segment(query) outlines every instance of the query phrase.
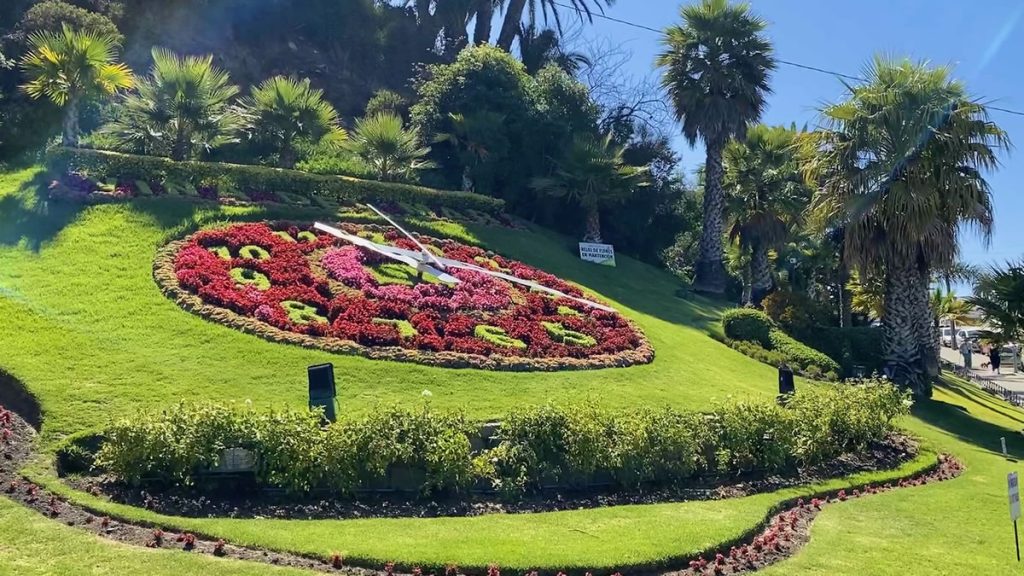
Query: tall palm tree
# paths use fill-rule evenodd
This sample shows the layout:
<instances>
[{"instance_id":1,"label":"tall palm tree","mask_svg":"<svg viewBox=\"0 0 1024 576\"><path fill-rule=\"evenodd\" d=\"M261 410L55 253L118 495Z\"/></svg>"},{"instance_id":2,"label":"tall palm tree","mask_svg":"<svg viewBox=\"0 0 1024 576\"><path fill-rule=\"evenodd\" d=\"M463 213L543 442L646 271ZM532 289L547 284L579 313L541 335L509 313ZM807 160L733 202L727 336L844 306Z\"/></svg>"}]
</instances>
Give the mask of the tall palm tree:
<instances>
[{"instance_id":1,"label":"tall palm tree","mask_svg":"<svg viewBox=\"0 0 1024 576\"><path fill-rule=\"evenodd\" d=\"M528 13L530 23L536 23L538 7L542 13L544 22L548 21L549 13L555 22L557 31L561 32L562 28L560 10L563 5L570 5L573 10L581 19L585 17L588 21L592 21L594 8L603 13L603 6L612 6L616 0L508 0L505 14L497 42L497 46L507 52L511 52L511 46L521 29L524 13Z\"/></svg>"},{"instance_id":2,"label":"tall palm tree","mask_svg":"<svg viewBox=\"0 0 1024 576\"><path fill-rule=\"evenodd\" d=\"M766 95L770 93L769 76L775 65L771 45L763 33L767 23L750 12L746 4L731 5L725 0L703 0L699 3L682 8L683 24L668 27L662 40L665 50L657 57L656 64L663 69L661 82L668 92L687 140L692 146L699 139L705 143L706 151L704 209L700 253L695 272L694 289L717 294L724 292L726 279L723 263L723 213L724 207L722 155L729 138L744 138L748 124L758 121L764 108Z\"/></svg>"},{"instance_id":3,"label":"tall palm tree","mask_svg":"<svg viewBox=\"0 0 1024 576\"><path fill-rule=\"evenodd\" d=\"M102 129L113 138L118 148L137 151L142 147L151 147L168 154L172 159L183 160L193 157L198 151L211 149L235 139L242 125L240 115L231 105L232 100L238 93L238 88L230 83L228 73L212 65L212 56L180 56L161 48L154 48L152 54L154 62L149 77L136 80L137 92L124 96L119 117Z\"/></svg>"},{"instance_id":4,"label":"tall palm tree","mask_svg":"<svg viewBox=\"0 0 1024 576\"><path fill-rule=\"evenodd\" d=\"M577 203L584 213L586 231L583 241L600 243L602 239L600 220L600 210L625 200L638 188L648 185L648 168L629 165L624 159L624 149L616 145L611 134L599 139L589 135L578 135L561 159L556 160L554 172L550 176L534 178L530 186L541 192Z\"/></svg>"},{"instance_id":5,"label":"tall palm tree","mask_svg":"<svg viewBox=\"0 0 1024 576\"><path fill-rule=\"evenodd\" d=\"M570 75L575 76L582 68L591 64L589 58L581 53L564 50L561 45L561 41L557 31L550 29L538 30L534 24L524 24L521 29L519 35L520 41L519 46L520 58L531 76L535 75L548 64L554 64Z\"/></svg>"},{"instance_id":6,"label":"tall palm tree","mask_svg":"<svg viewBox=\"0 0 1024 576\"><path fill-rule=\"evenodd\" d=\"M401 118L394 114L386 112L357 120L355 127L346 147L362 159L380 180L387 181L410 177L419 170L431 168L433 164L425 159L431 148L420 145L420 136L416 129L406 129Z\"/></svg>"},{"instance_id":7,"label":"tall palm tree","mask_svg":"<svg viewBox=\"0 0 1024 576\"><path fill-rule=\"evenodd\" d=\"M985 240L990 239L994 214L990 191L982 172L997 167L997 149L1010 146L1005 132L989 120L985 106L970 98L961 83L950 79L947 67L931 68L925 64L876 58L866 72L866 83L849 87L845 101L822 108L823 127L807 140L807 175L822 187L810 206L820 222L844 226L847 258L870 275L885 274L885 312L883 316L886 362L891 376L921 394L930 393L930 377L938 373L938 339L928 301L931 272L950 267L957 259L960 233L965 225L977 229Z\"/></svg>"},{"instance_id":8,"label":"tall palm tree","mask_svg":"<svg viewBox=\"0 0 1024 576\"><path fill-rule=\"evenodd\" d=\"M476 45L484 44L489 42L492 30L492 25L494 10L503 6L506 0L475 0L473 7L475 21L474 25L473 42Z\"/></svg>"},{"instance_id":9,"label":"tall palm tree","mask_svg":"<svg viewBox=\"0 0 1024 576\"><path fill-rule=\"evenodd\" d=\"M812 196L802 177L794 146L799 133L786 128L757 125L749 128L745 141L732 140L724 151L724 187L727 209L726 227L729 238L740 243L742 249L750 251L750 304L758 306L772 288L772 273L767 252L785 240L799 223L801 214Z\"/></svg>"},{"instance_id":10,"label":"tall palm tree","mask_svg":"<svg viewBox=\"0 0 1024 576\"><path fill-rule=\"evenodd\" d=\"M252 88L250 96L240 101L250 139L267 143L277 150L280 168L294 168L296 157L294 145L297 139L304 139L316 143L326 136L342 132L338 122L338 113L332 105L324 99L322 90L312 88L309 79L298 80L277 75Z\"/></svg>"},{"instance_id":11,"label":"tall palm tree","mask_svg":"<svg viewBox=\"0 0 1024 576\"><path fill-rule=\"evenodd\" d=\"M20 63L29 79L21 88L33 99L45 98L64 108L62 145L74 147L78 145L79 131L79 110L82 103L90 98L109 97L121 90L130 88L133 82L131 70L125 65L117 61L118 40L115 36L83 31L75 31L65 25L60 33L40 32L31 35L29 39L29 50Z\"/></svg>"}]
</instances>

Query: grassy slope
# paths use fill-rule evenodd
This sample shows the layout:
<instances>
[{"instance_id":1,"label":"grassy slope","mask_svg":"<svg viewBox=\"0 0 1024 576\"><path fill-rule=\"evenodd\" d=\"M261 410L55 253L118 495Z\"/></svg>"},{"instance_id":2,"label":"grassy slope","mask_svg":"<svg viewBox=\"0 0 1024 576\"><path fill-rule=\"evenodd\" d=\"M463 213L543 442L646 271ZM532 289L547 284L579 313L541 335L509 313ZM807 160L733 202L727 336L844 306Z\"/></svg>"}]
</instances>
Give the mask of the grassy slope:
<instances>
[{"instance_id":1,"label":"grassy slope","mask_svg":"<svg viewBox=\"0 0 1024 576\"><path fill-rule=\"evenodd\" d=\"M612 406L645 403L695 407L732 393L769 396L774 382L772 371L708 339L701 331L715 328L716 308L708 303L676 300L671 278L624 258L616 271L579 263L557 236L490 229L467 231L449 225L447 234L470 234L499 251L600 290L642 325L659 353L654 365L623 370L550 374L510 374L444 370L328 355L270 343L214 325L183 312L160 295L149 276L153 250L173 233L201 221L244 216L240 210L224 212L166 201L90 208L79 214L32 206L18 190L31 171L0 177L0 345L0 366L23 379L42 400L46 415L44 442L49 446L63 434L98 425L122 411L172 402L180 398L253 399L257 404L304 403L304 365L329 359L338 366L343 406L368 410L377 401L415 401L424 387L433 390L435 405L460 406L476 417L492 416L517 403L591 395ZM540 515L465 519L329 522L176 521L233 538L324 554L336 549L371 557L472 563L498 561L509 567L620 564L678 554L731 538L756 523L783 493L722 502L630 507ZM934 447L962 455L970 468L963 479L848 503L825 511L806 552L779 567L775 573L896 574L921 565L919 573L947 573L948 567L981 561L986 573L1006 573L1011 545L1005 507L1005 461L985 450L1020 427L1024 413L954 386L936 397L968 407L968 415L938 401L925 405L909 425ZM135 573L142 562L153 575L199 572L251 573L233 563L190 563L172 568L147 551L131 551L78 534L0 499L0 541L17 543L0 549L0 565L33 565L16 573L71 574L77 557L101 573ZM1010 447L1024 454L1024 447L1014 435ZM959 550L956 559L938 550ZM81 553L66 552L69 540Z\"/></svg>"},{"instance_id":2,"label":"grassy slope","mask_svg":"<svg viewBox=\"0 0 1024 576\"><path fill-rule=\"evenodd\" d=\"M463 407L472 417L491 418L520 403L592 396L613 407L641 403L698 406L733 393L768 396L774 386L774 372L707 338L699 326L713 321L718 309L702 302L685 302L672 296L676 286L669 276L624 257L617 270L581 263L570 250L552 250L549 242L564 243L560 237L494 228L468 232L449 226L448 233L472 234L499 251L587 285L608 287L601 292L642 325L659 355L652 365L599 371L524 374L442 369L333 355L268 342L190 315L162 296L150 276L154 250L176 230L223 218L261 218L264 214L166 200L91 207L78 214L39 214L44 209L30 206L23 196L10 193L32 174L27 171L0 179L0 314L6 325L0 336L0 366L29 384L46 411L44 438L47 443L61 435L105 423L112 416L144 406L159 406L185 398L300 406L306 402L305 366L325 361L335 362L342 409L367 410L378 402L414 402L429 388L438 407ZM49 227L55 222L68 221L59 231Z\"/></svg>"}]
</instances>

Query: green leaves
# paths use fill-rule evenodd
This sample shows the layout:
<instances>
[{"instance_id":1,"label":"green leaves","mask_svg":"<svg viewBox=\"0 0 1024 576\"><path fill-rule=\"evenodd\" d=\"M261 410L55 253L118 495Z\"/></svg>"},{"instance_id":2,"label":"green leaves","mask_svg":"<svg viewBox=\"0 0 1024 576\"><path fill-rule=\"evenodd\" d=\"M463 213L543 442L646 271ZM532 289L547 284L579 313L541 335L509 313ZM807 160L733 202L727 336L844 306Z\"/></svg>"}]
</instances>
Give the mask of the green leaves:
<instances>
[{"instance_id":1,"label":"green leaves","mask_svg":"<svg viewBox=\"0 0 1024 576\"><path fill-rule=\"evenodd\" d=\"M29 52L22 58L21 65L29 80L21 87L32 99L46 98L62 107L75 99L94 97L111 96L119 90L130 88L133 83L131 69L116 60L119 41L114 35L85 31L77 31L65 26L61 32L36 32L29 37Z\"/></svg>"},{"instance_id":2,"label":"green leaves","mask_svg":"<svg viewBox=\"0 0 1024 576\"><path fill-rule=\"evenodd\" d=\"M391 181L401 178L408 179L417 171L433 167L433 163L425 159L431 148L421 146L419 132L415 128L406 129L401 118L394 114L385 112L371 117L358 119L348 147L356 154L372 169L380 180Z\"/></svg>"}]
</instances>

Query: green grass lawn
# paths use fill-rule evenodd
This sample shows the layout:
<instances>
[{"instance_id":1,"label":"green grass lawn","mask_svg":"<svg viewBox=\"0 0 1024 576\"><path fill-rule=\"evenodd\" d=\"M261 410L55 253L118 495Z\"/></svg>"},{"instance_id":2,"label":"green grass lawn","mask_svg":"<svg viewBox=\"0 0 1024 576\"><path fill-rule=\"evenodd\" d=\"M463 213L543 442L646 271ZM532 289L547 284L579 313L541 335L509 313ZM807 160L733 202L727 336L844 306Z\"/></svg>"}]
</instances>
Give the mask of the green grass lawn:
<instances>
[{"instance_id":1,"label":"green grass lawn","mask_svg":"<svg viewBox=\"0 0 1024 576\"><path fill-rule=\"evenodd\" d=\"M677 284L669 275L622 256L616 269L581 263L568 239L543 231L419 223L419 229L481 244L596 290L640 325L656 349L655 363L625 369L525 374L443 369L327 354L268 342L207 321L183 311L160 294L150 275L155 249L173 237L217 221L287 217L296 219L329 218L330 214L291 211L286 214L168 200L79 208L34 203L33 170L0 176L0 367L21 379L40 400L44 411L43 450L51 450L65 434L101 426L119 414L189 399L299 406L306 404L305 366L326 361L335 363L342 409L362 411L387 402L417 403L427 388L436 407L462 407L470 416L484 420L519 404L592 397L607 406L661 405L698 409L731 395L771 398L775 388L775 370L747 358L706 336L717 329L721 306L701 299L676 299ZM618 567L679 557L733 539L753 528L780 500L823 487L807 487L727 501L619 507L545 514L436 519L301 521L167 518L73 494L75 498L127 515L227 538L232 541L324 555L339 550L351 558L473 566L496 562L507 568ZM937 392L937 400L923 404L906 424L933 449L955 452L969 464L963 479L906 490L831 507L822 515L806 552L777 568L777 574L906 574L906 566L922 567L920 574L943 573L956 562L983 561L988 573L1006 573L1011 551L1005 499L1005 461L990 451L1004 435L1017 455L1024 453L1018 434L1024 414L955 382ZM152 573L268 573L268 569L212 560L164 560L163 553L128 549L79 533L0 500L0 575L10 564L17 574L75 574L76 557L97 574ZM31 474L53 484L49 461L32 464ZM928 462L925 456L901 472ZM960 553L956 561L938 549ZM913 564L899 564L909 554L915 557Z\"/></svg>"}]
</instances>

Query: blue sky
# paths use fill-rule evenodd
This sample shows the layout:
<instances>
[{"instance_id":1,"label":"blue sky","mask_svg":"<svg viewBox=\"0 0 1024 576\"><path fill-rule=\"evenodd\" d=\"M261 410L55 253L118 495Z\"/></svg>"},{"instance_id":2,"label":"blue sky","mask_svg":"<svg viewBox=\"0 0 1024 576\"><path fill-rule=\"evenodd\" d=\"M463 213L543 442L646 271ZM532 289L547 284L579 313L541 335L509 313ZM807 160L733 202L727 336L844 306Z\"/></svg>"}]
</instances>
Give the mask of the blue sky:
<instances>
[{"instance_id":1,"label":"blue sky","mask_svg":"<svg viewBox=\"0 0 1024 576\"><path fill-rule=\"evenodd\" d=\"M796 0L751 0L752 9L770 23L767 32L774 44L777 58L856 75L876 52L908 57L954 66L954 75L965 83L971 92L997 106L1024 111L1024 0L860 0L855 2ZM964 233L963 259L976 264L999 262L1024 256L1024 195L1019 193L1024 173L1024 117L993 111L993 117L1008 133L1020 150L1003 155L1001 170L989 175L996 206L995 236L987 250L972 232ZM832 76L781 65L773 77L773 91L763 122L815 126L817 106L842 96L842 84ZM639 76L653 73L653 61L660 48L657 34L597 18L594 24L583 29L583 37L607 37L632 51L631 72ZM605 14L659 29L679 19L679 0L620 0ZM692 150L679 138L675 146L682 152L685 166L691 168L703 162L703 149Z\"/></svg>"}]
</instances>

